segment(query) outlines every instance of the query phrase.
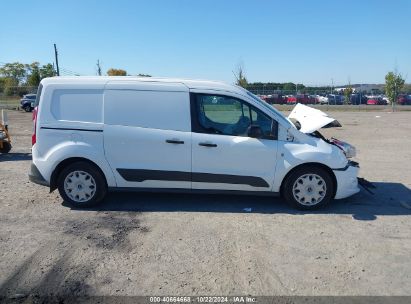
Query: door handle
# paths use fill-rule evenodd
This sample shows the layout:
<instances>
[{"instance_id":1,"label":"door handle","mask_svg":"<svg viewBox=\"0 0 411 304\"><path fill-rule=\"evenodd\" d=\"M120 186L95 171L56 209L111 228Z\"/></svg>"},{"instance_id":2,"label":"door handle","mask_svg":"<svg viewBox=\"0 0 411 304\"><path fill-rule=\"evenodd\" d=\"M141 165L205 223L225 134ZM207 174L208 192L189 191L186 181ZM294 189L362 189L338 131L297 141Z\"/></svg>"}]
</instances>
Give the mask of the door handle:
<instances>
[{"instance_id":1,"label":"door handle","mask_svg":"<svg viewBox=\"0 0 411 304\"><path fill-rule=\"evenodd\" d=\"M176 139L168 139L167 138L166 143L175 144L184 144L184 141L183 141Z\"/></svg>"},{"instance_id":2,"label":"door handle","mask_svg":"<svg viewBox=\"0 0 411 304\"><path fill-rule=\"evenodd\" d=\"M204 142L200 142L199 144L200 146L209 147L217 147L217 144Z\"/></svg>"}]
</instances>

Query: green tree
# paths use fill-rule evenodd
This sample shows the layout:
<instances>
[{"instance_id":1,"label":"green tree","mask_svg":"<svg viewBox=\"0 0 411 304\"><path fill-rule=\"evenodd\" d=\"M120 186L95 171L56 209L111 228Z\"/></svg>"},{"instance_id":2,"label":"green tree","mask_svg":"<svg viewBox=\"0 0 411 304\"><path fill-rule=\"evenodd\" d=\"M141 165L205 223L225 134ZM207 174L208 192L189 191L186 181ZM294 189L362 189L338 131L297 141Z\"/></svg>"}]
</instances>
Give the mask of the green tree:
<instances>
[{"instance_id":1,"label":"green tree","mask_svg":"<svg viewBox=\"0 0 411 304\"><path fill-rule=\"evenodd\" d=\"M248 82L245 75L244 70L243 64L241 62L240 65L239 63L235 72L233 72L236 79L236 85L240 86L244 88L247 88L248 84Z\"/></svg>"},{"instance_id":2,"label":"green tree","mask_svg":"<svg viewBox=\"0 0 411 304\"><path fill-rule=\"evenodd\" d=\"M347 87L347 88L344 89L344 94L345 98L344 102L345 104L349 104L350 103L350 99L351 95L353 92L353 90L351 84L349 83Z\"/></svg>"},{"instance_id":3,"label":"green tree","mask_svg":"<svg viewBox=\"0 0 411 304\"><path fill-rule=\"evenodd\" d=\"M5 77L0 77L0 93L4 92L4 90L6 79Z\"/></svg>"},{"instance_id":4,"label":"green tree","mask_svg":"<svg viewBox=\"0 0 411 304\"><path fill-rule=\"evenodd\" d=\"M4 79L4 94L8 96L9 96L13 95L17 93L18 85L19 84L17 79L11 77L7 77L5 78Z\"/></svg>"},{"instance_id":5,"label":"green tree","mask_svg":"<svg viewBox=\"0 0 411 304\"><path fill-rule=\"evenodd\" d=\"M15 63L7 63L0 68L0 74L7 78L11 78L18 82L17 83L17 84L21 82L26 77L27 73L27 66L24 64L17 62L13 62Z\"/></svg>"},{"instance_id":6,"label":"green tree","mask_svg":"<svg viewBox=\"0 0 411 304\"><path fill-rule=\"evenodd\" d=\"M39 69L36 69L32 71L27 80L27 84L30 86L38 86L41 80L40 73L39 74Z\"/></svg>"},{"instance_id":7,"label":"green tree","mask_svg":"<svg viewBox=\"0 0 411 304\"><path fill-rule=\"evenodd\" d=\"M411 85L409 82L408 84L404 84L404 86L402 90L402 93L410 94L411 92Z\"/></svg>"},{"instance_id":8,"label":"green tree","mask_svg":"<svg viewBox=\"0 0 411 304\"><path fill-rule=\"evenodd\" d=\"M54 69L52 64L51 63L47 63L49 64L44 65L40 68L39 69L40 78L42 79L44 78L56 76L56 71Z\"/></svg>"},{"instance_id":9,"label":"green tree","mask_svg":"<svg viewBox=\"0 0 411 304\"><path fill-rule=\"evenodd\" d=\"M289 82L288 83L284 83L282 89L287 92L289 93L290 92L295 92L296 90L296 84Z\"/></svg>"},{"instance_id":10,"label":"green tree","mask_svg":"<svg viewBox=\"0 0 411 304\"><path fill-rule=\"evenodd\" d=\"M396 71L393 72L389 72L385 77L385 91L388 98L392 105L393 112L394 110L395 103L397 102L398 95L404 85L405 81L402 77L403 76Z\"/></svg>"},{"instance_id":11,"label":"green tree","mask_svg":"<svg viewBox=\"0 0 411 304\"><path fill-rule=\"evenodd\" d=\"M128 73L124 70L120 69L114 69L112 68L108 70L107 73L108 76L126 76L127 74Z\"/></svg>"},{"instance_id":12,"label":"green tree","mask_svg":"<svg viewBox=\"0 0 411 304\"><path fill-rule=\"evenodd\" d=\"M39 68L39 64L40 63L36 62L31 63L33 64L27 65L27 69L29 70L29 74L27 78L27 84L30 86L38 86L41 80L41 78Z\"/></svg>"}]
</instances>

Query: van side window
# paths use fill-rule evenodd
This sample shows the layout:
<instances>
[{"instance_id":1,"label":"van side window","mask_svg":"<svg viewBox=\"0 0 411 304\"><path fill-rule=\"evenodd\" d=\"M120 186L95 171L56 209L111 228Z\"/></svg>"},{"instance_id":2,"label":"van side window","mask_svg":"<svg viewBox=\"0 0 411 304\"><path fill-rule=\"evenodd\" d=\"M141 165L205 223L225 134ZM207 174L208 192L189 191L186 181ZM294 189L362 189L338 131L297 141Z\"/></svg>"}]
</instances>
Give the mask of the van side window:
<instances>
[{"instance_id":1,"label":"van side window","mask_svg":"<svg viewBox=\"0 0 411 304\"><path fill-rule=\"evenodd\" d=\"M277 123L261 111L242 101L233 97L217 95L197 94L192 94L193 109L192 114L196 116L193 120L193 132L201 133L216 134L235 136L248 136L248 130L251 125L259 125L263 132L263 139L277 139Z\"/></svg>"},{"instance_id":2,"label":"van side window","mask_svg":"<svg viewBox=\"0 0 411 304\"><path fill-rule=\"evenodd\" d=\"M132 90L105 90L104 97L104 120L105 124L156 129L190 132L191 128L189 96L188 92L180 92Z\"/></svg>"},{"instance_id":3,"label":"van side window","mask_svg":"<svg viewBox=\"0 0 411 304\"><path fill-rule=\"evenodd\" d=\"M103 118L103 91L98 89L57 89L53 91L52 97L51 112L56 120L65 121L89 122L92 123L101 123Z\"/></svg>"}]
</instances>

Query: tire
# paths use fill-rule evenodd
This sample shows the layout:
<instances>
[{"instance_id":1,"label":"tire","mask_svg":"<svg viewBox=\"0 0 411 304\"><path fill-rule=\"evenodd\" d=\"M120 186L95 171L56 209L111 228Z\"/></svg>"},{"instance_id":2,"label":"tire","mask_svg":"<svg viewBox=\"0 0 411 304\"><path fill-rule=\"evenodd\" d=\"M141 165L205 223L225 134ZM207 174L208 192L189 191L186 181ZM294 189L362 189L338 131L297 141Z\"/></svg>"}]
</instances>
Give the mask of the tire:
<instances>
[{"instance_id":1,"label":"tire","mask_svg":"<svg viewBox=\"0 0 411 304\"><path fill-rule=\"evenodd\" d=\"M32 110L30 105L27 105L23 107L24 111L27 112L31 112Z\"/></svg>"},{"instance_id":2,"label":"tire","mask_svg":"<svg viewBox=\"0 0 411 304\"><path fill-rule=\"evenodd\" d=\"M105 178L100 170L94 165L84 161L80 161L71 164L64 168L59 174L57 182L59 192L64 201L77 208L84 208L98 205L100 203L104 200L107 192L107 186Z\"/></svg>"},{"instance_id":3,"label":"tire","mask_svg":"<svg viewBox=\"0 0 411 304\"><path fill-rule=\"evenodd\" d=\"M10 151L12 147L10 143L7 141L3 141L2 143L3 145L1 149L0 147L0 153L9 153L9 151Z\"/></svg>"},{"instance_id":4,"label":"tire","mask_svg":"<svg viewBox=\"0 0 411 304\"><path fill-rule=\"evenodd\" d=\"M333 180L329 173L324 168L313 166L307 166L299 168L290 173L284 182L282 192L283 196L291 206L300 210L316 210L329 204L333 197L335 188Z\"/></svg>"}]
</instances>

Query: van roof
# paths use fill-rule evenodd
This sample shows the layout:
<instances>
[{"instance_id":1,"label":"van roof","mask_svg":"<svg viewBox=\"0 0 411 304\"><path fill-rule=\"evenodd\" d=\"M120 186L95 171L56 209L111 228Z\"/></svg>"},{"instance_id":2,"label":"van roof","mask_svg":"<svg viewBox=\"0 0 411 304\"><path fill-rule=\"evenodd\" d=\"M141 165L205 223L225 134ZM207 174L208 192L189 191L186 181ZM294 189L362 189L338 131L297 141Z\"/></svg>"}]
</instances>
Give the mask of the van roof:
<instances>
[{"instance_id":1,"label":"van roof","mask_svg":"<svg viewBox=\"0 0 411 304\"><path fill-rule=\"evenodd\" d=\"M244 94L243 89L235 85L225 83L220 81L187 79L175 78L146 77L126 76L75 76L71 77L65 76L58 76L54 77L46 78L41 81L43 85L50 84L56 84L75 83L82 84L86 83L91 84L104 84L108 82L119 81L153 82L172 83L181 83L185 85L190 89L214 89L218 90L235 92L240 94Z\"/></svg>"}]
</instances>

